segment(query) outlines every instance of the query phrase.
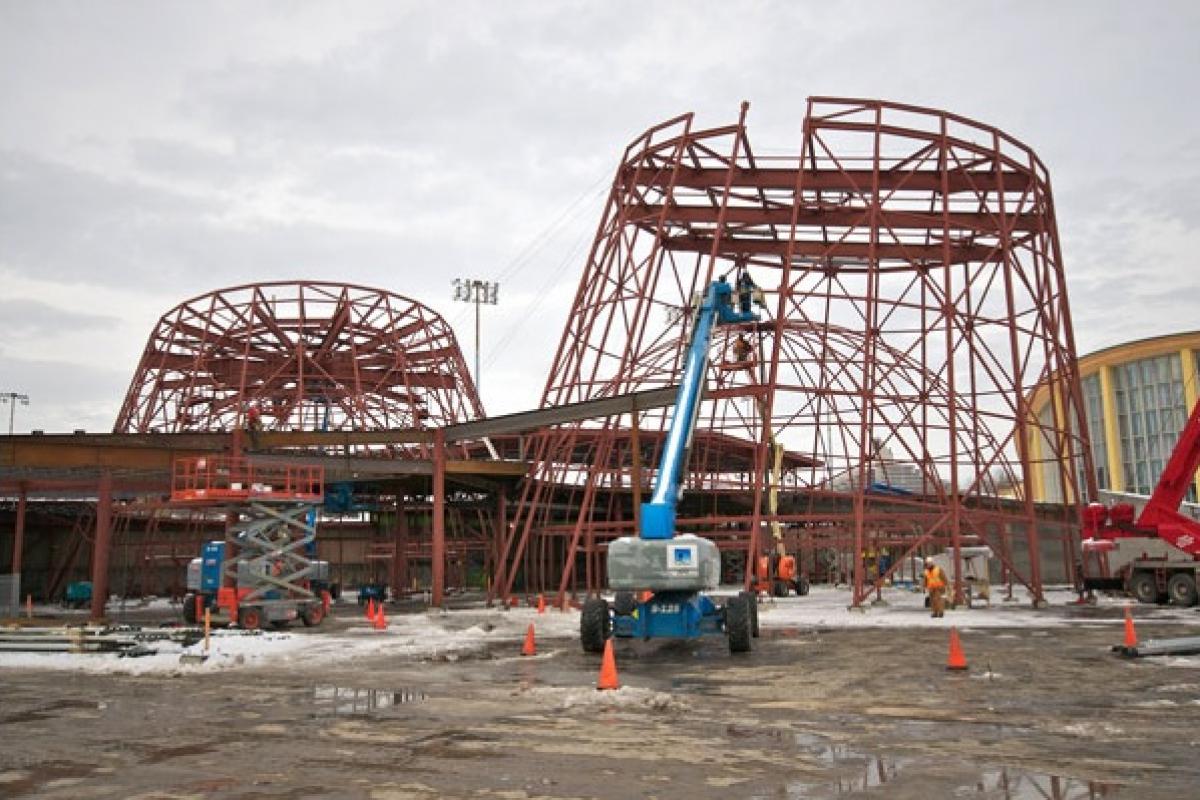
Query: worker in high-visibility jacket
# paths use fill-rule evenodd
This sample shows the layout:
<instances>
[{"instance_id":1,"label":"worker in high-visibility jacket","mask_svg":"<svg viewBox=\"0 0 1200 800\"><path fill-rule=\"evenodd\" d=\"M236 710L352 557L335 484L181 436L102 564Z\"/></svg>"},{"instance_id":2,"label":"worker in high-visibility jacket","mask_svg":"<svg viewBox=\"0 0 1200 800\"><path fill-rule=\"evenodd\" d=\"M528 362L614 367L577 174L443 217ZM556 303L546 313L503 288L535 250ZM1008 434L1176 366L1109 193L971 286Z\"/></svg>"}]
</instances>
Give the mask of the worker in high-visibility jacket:
<instances>
[{"instance_id":1,"label":"worker in high-visibility jacket","mask_svg":"<svg viewBox=\"0 0 1200 800\"><path fill-rule=\"evenodd\" d=\"M943 617L945 608L945 593L947 586L947 578L944 570L934 562L932 558L927 558L925 562L924 574L925 588L929 598L929 605L932 617Z\"/></svg>"}]
</instances>

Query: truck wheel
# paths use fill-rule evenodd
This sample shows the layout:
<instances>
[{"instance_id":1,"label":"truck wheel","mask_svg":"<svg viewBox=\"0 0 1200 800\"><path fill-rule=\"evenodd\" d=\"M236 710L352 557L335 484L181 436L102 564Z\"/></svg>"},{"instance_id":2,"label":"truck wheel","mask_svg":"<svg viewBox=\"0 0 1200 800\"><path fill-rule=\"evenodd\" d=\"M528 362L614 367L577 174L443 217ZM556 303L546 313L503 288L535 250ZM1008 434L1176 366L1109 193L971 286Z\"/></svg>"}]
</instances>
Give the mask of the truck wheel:
<instances>
[{"instance_id":1,"label":"truck wheel","mask_svg":"<svg viewBox=\"0 0 1200 800\"><path fill-rule=\"evenodd\" d=\"M196 593L187 593L183 599L182 615L184 622L190 625L194 625L198 623L196 616Z\"/></svg>"},{"instance_id":2,"label":"truck wheel","mask_svg":"<svg viewBox=\"0 0 1200 800\"><path fill-rule=\"evenodd\" d=\"M804 596L808 595L810 588L810 584L805 578L801 577L796 579L796 594L799 596Z\"/></svg>"},{"instance_id":3,"label":"truck wheel","mask_svg":"<svg viewBox=\"0 0 1200 800\"><path fill-rule=\"evenodd\" d=\"M613 613L619 616L628 616L634 613L637 606L634 593L630 591L618 591L615 595L613 607Z\"/></svg>"},{"instance_id":4,"label":"truck wheel","mask_svg":"<svg viewBox=\"0 0 1200 800\"><path fill-rule=\"evenodd\" d=\"M238 609L238 624L243 628L247 630L257 630L263 627L263 617L261 609L253 607L244 607Z\"/></svg>"},{"instance_id":5,"label":"truck wheel","mask_svg":"<svg viewBox=\"0 0 1200 800\"><path fill-rule=\"evenodd\" d=\"M300 615L303 624L307 627L311 627L320 625L325 616L324 606L320 604L315 604L307 607Z\"/></svg>"},{"instance_id":6,"label":"truck wheel","mask_svg":"<svg viewBox=\"0 0 1200 800\"><path fill-rule=\"evenodd\" d=\"M590 597L585 601L581 614L580 630L582 647L586 653L603 653L605 643L611 634L611 620L607 601L598 597Z\"/></svg>"},{"instance_id":7,"label":"truck wheel","mask_svg":"<svg viewBox=\"0 0 1200 800\"><path fill-rule=\"evenodd\" d=\"M781 598L787 597L788 593L788 583L778 580L773 582L772 587L772 593L774 597Z\"/></svg>"},{"instance_id":8,"label":"truck wheel","mask_svg":"<svg viewBox=\"0 0 1200 800\"><path fill-rule=\"evenodd\" d=\"M758 602L756 593L747 591L739 592L739 596L745 597L750 611L751 631L751 635L756 638L760 635Z\"/></svg>"},{"instance_id":9,"label":"truck wheel","mask_svg":"<svg viewBox=\"0 0 1200 800\"><path fill-rule=\"evenodd\" d=\"M1189 607L1197 604L1197 584L1193 575L1181 572L1174 575L1169 579L1167 586L1167 592L1171 603L1178 606Z\"/></svg>"},{"instance_id":10,"label":"truck wheel","mask_svg":"<svg viewBox=\"0 0 1200 800\"><path fill-rule=\"evenodd\" d=\"M739 595L731 598L725 604L725 624L730 653L738 653L749 652L751 648L752 632L750 610L746 596Z\"/></svg>"},{"instance_id":11,"label":"truck wheel","mask_svg":"<svg viewBox=\"0 0 1200 800\"><path fill-rule=\"evenodd\" d=\"M1150 604L1156 603L1158 598L1158 590L1153 574L1144 571L1134 573L1131 577L1129 585L1129 591L1139 603Z\"/></svg>"}]
</instances>

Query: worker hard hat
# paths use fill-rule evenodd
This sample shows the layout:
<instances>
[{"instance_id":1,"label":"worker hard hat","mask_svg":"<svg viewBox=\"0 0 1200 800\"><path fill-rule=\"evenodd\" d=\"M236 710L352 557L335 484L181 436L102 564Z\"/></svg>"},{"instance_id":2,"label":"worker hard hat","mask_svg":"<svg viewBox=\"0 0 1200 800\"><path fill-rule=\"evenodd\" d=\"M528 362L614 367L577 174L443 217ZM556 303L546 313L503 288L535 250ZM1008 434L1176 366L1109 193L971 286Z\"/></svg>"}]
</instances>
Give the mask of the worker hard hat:
<instances>
[{"instance_id":1,"label":"worker hard hat","mask_svg":"<svg viewBox=\"0 0 1200 800\"><path fill-rule=\"evenodd\" d=\"M935 565L935 561L931 558L927 558L923 561L926 567L931 567Z\"/></svg>"}]
</instances>

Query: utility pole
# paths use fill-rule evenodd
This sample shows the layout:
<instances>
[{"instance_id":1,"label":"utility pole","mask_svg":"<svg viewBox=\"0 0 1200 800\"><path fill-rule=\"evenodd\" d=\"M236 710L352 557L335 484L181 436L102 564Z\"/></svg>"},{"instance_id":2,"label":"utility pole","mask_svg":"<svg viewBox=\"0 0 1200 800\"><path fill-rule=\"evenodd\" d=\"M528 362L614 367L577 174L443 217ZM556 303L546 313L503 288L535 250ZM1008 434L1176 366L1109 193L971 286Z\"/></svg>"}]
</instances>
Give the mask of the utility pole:
<instances>
[{"instance_id":1,"label":"utility pole","mask_svg":"<svg viewBox=\"0 0 1200 800\"><path fill-rule=\"evenodd\" d=\"M481 304L497 305L498 299L499 283L478 280L456 279L452 282L454 287L454 300L475 304L475 371L474 380L477 396L481 396L480 353L480 308Z\"/></svg>"},{"instance_id":2,"label":"utility pole","mask_svg":"<svg viewBox=\"0 0 1200 800\"><path fill-rule=\"evenodd\" d=\"M14 392L4 392L0 394L0 403L10 403L10 416L8 430L8 436L13 435L14 426L15 408L18 403L25 406L29 405L30 399L27 395Z\"/></svg>"}]
</instances>

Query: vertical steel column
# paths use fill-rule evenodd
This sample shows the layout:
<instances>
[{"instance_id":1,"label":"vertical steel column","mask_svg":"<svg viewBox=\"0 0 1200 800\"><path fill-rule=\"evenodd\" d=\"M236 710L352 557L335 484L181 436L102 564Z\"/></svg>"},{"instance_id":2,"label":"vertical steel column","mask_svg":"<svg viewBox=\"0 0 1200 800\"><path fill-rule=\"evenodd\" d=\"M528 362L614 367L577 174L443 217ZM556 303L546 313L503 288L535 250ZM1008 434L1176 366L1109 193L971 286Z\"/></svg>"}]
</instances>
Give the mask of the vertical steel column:
<instances>
[{"instance_id":1,"label":"vertical steel column","mask_svg":"<svg viewBox=\"0 0 1200 800\"><path fill-rule=\"evenodd\" d=\"M112 536L112 478L110 470L103 470L98 486L95 535L92 557L92 589L91 620L103 620L109 589L108 573Z\"/></svg>"},{"instance_id":2,"label":"vertical steel column","mask_svg":"<svg viewBox=\"0 0 1200 800\"><path fill-rule=\"evenodd\" d=\"M434 430L433 452L432 501L432 581L431 604L439 608L444 602L445 561L445 436L442 427Z\"/></svg>"},{"instance_id":3,"label":"vertical steel column","mask_svg":"<svg viewBox=\"0 0 1200 800\"><path fill-rule=\"evenodd\" d=\"M394 528L394 552L391 572L392 590L396 596L402 591L407 590L409 586L408 553L409 549L409 525L403 495L398 493L396 497L395 506L396 520Z\"/></svg>"},{"instance_id":4,"label":"vertical steel column","mask_svg":"<svg viewBox=\"0 0 1200 800\"><path fill-rule=\"evenodd\" d=\"M496 513L492 541L488 548L488 556L490 563L488 573L488 603L490 607L494 584L499 577L498 570L503 554L503 548L508 527L507 490L502 487L497 491L496 506ZM501 598L502 604L507 604L507 597Z\"/></svg>"},{"instance_id":5,"label":"vertical steel column","mask_svg":"<svg viewBox=\"0 0 1200 800\"><path fill-rule=\"evenodd\" d=\"M19 484L18 504L16 512L15 531L12 553L12 562L11 573L19 577L22 571L23 557L23 544L25 529L27 498L27 485L24 481Z\"/></svg>"}]
</instances>

